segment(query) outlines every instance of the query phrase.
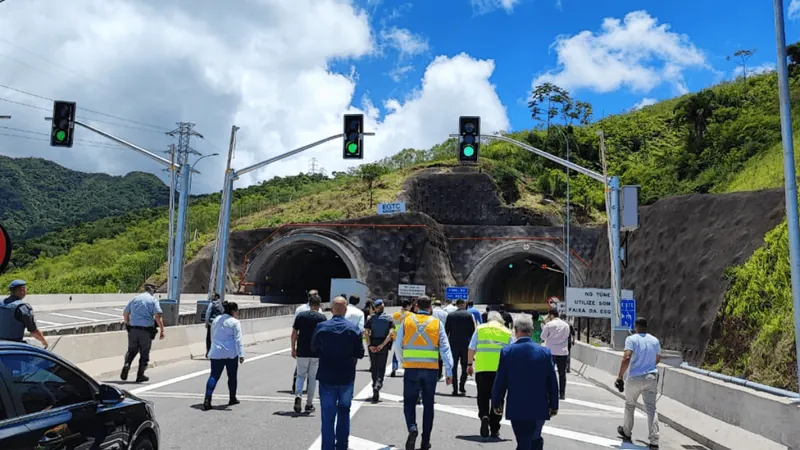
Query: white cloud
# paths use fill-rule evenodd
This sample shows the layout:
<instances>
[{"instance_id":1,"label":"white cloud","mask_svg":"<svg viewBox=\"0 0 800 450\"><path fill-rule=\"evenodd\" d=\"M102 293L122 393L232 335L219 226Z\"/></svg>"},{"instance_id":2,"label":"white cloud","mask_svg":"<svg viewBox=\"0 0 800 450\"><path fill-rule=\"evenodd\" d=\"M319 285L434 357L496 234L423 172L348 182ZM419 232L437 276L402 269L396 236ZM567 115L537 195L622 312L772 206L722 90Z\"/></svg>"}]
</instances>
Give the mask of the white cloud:
<instances>
[{"instance_id":1,"label":"white cloud","mask_svg":"<svg viewBox=\"0 0 800 450\"><path fill-rule=\"evenodd\" d=\"M644 107L652 105L658 102L658 100L653 98L643 98L643 99L632 107L633 110L638 110Z\"/></svg>"},{"instance_id":2,"label":"white cloud","mask_svg":"<svg viewBox=\"0 0 800 450\"><path fill-rule=\"evenodd\" d=\"M789 19L794 20L800 18L800 0L791 0L788 7L788 15Z\"/></svg>"},{"instance_id":3,"label":"white cloud","mask_svg":"<svg viewBox=\"0 0 800 450\"><path fill-rule=\"evenodd\" d=\"M451 58L439 57L428 67L420 87L407 97L389 102L394 106L380 122L378 111L368 97L360 100L361 110L352 106L358 75L352 68L343 74L329 71L330 62L340 59L357 59L375 53L374 35L366 13L340 0L252 0L233 9L213 1L196 1L189 9L180 0L74 0L69 9L55 11L42 0L4 3L0 23L1 36L36 53L32 54L0 41L0 70L5 84L47 97L78 101L79 115L112 122L117 121L88 113L86 107L172 130L179 119L194 122L207 141L193 138L191 146L205 153L226 152L231 124L240 126L234 168L241 168L341 131L342 114L365 111L368 127L378 135L366 138L366 161L374 161L408 147L428 147L447 138L457 125L458 115L481 114L489 129L507 129L509 124L506 112L489 80L495 64L461 55ZM0 153L12 156L34 156L48 158L73 169L118 174L139 170L163 175L159 165L130 151L85 145L79 142L70 150L50 148L46 142L0 137ZM328 173L353 165L342 160L341 143L335 141L246 175L236 183L240 187L276 176L306 172L309 159L315 156ZM48 101L0 88L0 97L43 108L39 111L0 101L0 110L15 116L1 125L47 133L50 129L43 119L53 105ZM98 124L123 138L160 151L175 140L140 125L125 123L137 129ZM192 182L196 193L221 190L224 156L199 163L203 175ZM103 142L102 138L78 128L77 138ZM46 56L58 66L44 63L35 54ZM17 64L3 54L27 64Z\"/></svg>"},{"instance_id":4,"label":"white cloud","mask_svg":"<svg viewBox=\"0 0 800 450\"><path fill-rule=\"evenodd\" d=\"M426 52L430 49L427 40L421 36L412 32L409 29L392 27L386 30L382 30L381 35L386 44L398 51L401 58L409 58Z\"/></svg>"},{"instance_id":5,"label":"white cloud","mask_svg":"<svg viewBox=\"0 0 800 450\"><path fill-rule=\"evenodd\" d=\"M504 9L507 13L511 13L514 7L522 1L520 0L471 0L473 11L477 14L485 14L500 9Z\"/></svg>"},{"instance_id":6,"label":"white cloud","mask_svg":"<svg viewBox=\"0 0 800 450\"><path fill-rule=\"evenodd\" d=\"M772 63L766 63L758 65L751 67L747 67L747 76L752 76L774 71L776 71L776 64ZM744 71L742 65L736 67L733 71L734 77L738 77L742 76Z\"/></svg>"},{"instance_id":7,"label":"white cloud","mask_svg":"<svg viewBox=\"0 0 800 450\"><path fill-rule=\"evenodd\" d=\"M534 79L533 86L549 81L568 90L587 89L603 93L628 88L636 92L648 92L662 83L671 83L680 94L687 91L682 73L689 68L708 68L704 54L694 46L687 36L671 32L668 24L660 24L644 10L627 13L623 21L615 18L603 19L602 31L596 34L587 30L572 36L559 36L553 44L558 60L558 69L544 73Z\"/></svg>"}]
</instances>

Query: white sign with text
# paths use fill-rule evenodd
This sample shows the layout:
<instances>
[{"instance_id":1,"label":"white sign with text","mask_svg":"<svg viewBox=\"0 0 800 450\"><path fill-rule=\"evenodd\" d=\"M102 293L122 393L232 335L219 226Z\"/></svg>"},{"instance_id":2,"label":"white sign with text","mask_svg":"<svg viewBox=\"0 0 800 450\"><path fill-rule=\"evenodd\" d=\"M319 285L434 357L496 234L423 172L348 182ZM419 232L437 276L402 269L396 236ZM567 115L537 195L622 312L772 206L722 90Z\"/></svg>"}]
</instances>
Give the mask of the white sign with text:
<instances>
[{"instance_id":1,"label":"white sign with text","mask_svg":"<svg viewBox=\"0 0 800 450\"><path fill-rule=\"evenodd\" d=\"M566 303L566 313L568 317L582 317L604 319L611 319L613 314L611 290L598 288L567 288ZM627 290L622 290L622 298L633 299L633 291Z\"/></svg>"},{"instance_id":2,"label":"white sign with text","mask_svg":"<svg viewBox=\"0 0 800 450\"><path fill-rule=\"evenodd\" d=\"M424 285L398 284L398 296L405 297L417 297L425 295L426 290L426 286Z\"/></svg>"}]
</instances>

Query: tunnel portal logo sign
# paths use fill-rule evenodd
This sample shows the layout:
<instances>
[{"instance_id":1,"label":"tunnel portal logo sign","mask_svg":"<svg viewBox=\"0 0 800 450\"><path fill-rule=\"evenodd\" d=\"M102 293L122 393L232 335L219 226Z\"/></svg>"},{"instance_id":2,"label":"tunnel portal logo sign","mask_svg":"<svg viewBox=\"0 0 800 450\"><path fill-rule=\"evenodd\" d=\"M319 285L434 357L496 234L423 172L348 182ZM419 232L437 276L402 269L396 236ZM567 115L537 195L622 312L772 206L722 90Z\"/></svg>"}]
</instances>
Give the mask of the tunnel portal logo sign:
<instances>
[{"instance_id":1,"label":"tunnel portal logo sign","mask_svg":"<svg viewBox=\"0 0 800 450\"><path fill-rule=\"evenodd\" d=\"M4 272L7 266L10 261L11 255L11 241L9 235L4 227L0 223L0 273Z\"/></svg>"}]
</instances>

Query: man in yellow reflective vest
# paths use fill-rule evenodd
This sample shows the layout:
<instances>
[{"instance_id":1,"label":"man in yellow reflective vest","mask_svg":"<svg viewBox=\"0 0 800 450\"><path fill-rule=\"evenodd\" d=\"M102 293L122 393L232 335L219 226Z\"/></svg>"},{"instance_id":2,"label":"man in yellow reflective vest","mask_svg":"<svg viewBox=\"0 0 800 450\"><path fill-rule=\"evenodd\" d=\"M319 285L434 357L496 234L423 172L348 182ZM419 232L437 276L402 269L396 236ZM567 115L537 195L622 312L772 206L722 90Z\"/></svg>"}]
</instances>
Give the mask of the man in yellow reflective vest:
<instances>
[{"instance_id":1,"label":"man in yellow reflective vest","mask_svg":"<svg viewBox=\"0 0 800 450\"><path fill-rule=\"evenodd\" d=\"M424 295L417 298L417 313L407 315L402 325L398 330L394 348L404 368L404 414L409 434L405 446L405 450L414 450L419 432L416 420L416 405L421 392L423 408L422 439L421 450L427 450L431 448L430 440L434 417L434 399L436 387L438 382L439 356L443 361L448 386L452 384L452 371L453 361L449 343L444 326L441 321L432 316L431 299Z\"/></svg>"},{"instance_id":2,"label":"man in yellow reflective vest","mask_svg":"<svg viewBox=\"0 0 800 450\"><path fill-rule=\"evenodd\" d=\"M397 333L399 329L403 323L406 317L409 313L411 306L411 300L403 300L402 303L401 311L398 311L393 314L394 325L393 336L393 340L396 340ZM392 377L396 377L396 372L399 367L399 363L397 357L398 352L396 350L393 354L392 363L392 371L390 375Z\"/></svg>"},{"instance_id":3,"label":"man in yellow reflective vest","mask_svg":"<svg viewBox=\"0 0 800 450\"><path fill-rule=\"evenodd\" d=\"M515 341L511 331L505 327L503 315L496 311L490 311L487 315L487 323L478 326L469 345L468 358L468 372L470 376L474 374L478 392L477 399L481 422L480 435L484 437L491 437L499 439L500 424L502 417L491 408L492 391L499 364L501 349Z\"/></svg>"}]
</instances>

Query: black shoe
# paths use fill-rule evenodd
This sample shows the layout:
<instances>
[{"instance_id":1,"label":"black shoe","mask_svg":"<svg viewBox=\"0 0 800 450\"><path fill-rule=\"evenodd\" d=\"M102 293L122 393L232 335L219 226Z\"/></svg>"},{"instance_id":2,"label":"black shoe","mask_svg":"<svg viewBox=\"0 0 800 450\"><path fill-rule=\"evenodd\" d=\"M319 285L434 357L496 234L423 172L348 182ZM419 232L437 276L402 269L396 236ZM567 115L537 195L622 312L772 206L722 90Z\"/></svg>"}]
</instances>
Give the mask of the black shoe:
<instances>
[{"instance_id":1,"label":"black shoe","mask_svg":"<svg viewBox=\"0 0 800 450\"><path fill-rule=\"evenodd\" d=\"M390 377L395 378L396 376L396 370L392 370L390 376Z\"/></svg>"},{"instance_id":2,"label":"black shoe","mask_svg":"<svg viewBox=\"0 0 800 450\"><path fill-rule=\"evenodd\" d=\"M372 401L375 403L379 402L379 390L377 389L373 389L373 392Z\"/></svg>"},{"instance_id":3,"label":"black shoe","mask_svg":"<svg viewBox=\"0 0 800 450\"><path fill-rule=\"evenodd\" d=\"M422 443L420 450L430 450L432 447L430 443Z\"/></svg>"},{"instance_id":4,"label":"black shoe","mask_svg":"<svg viewBox=\"0 0 800 450\"><path fill-rule=\"evenodd\" d=\"M228 405L231 406L239 404L240 402L237 398L233 397L231 398L230 399Z\"/></svg>"},{"instance_id":5,"label":"black shoe","mask_svg":"<svg viewBox=\"0 0 800 450\"><path fill-rule=\"evenodd\" d=\"M212 409L211 400L212 399L210 396L206 396L203 404L202 409L205 411Z\"/></svg>"},{"instance_id":6,"label":"black shoe","mask_svg":"<svg viewBox=\"0 0 800 450\"><path fill-rule=\"evenodd\" d=\"M459 396L459 392L457 390L453 390L452 395L453 396Z\"/></svg>"},{"instance_id":7,"label":"black shoe","mask_svg":"<svg viewBox=\"0 0 800 450\"><path fill-rule=\"evenodd\" d=\"M460 393L463 395L465 395L467 391L466 392L465 386L464 388L463 386L459 388Z\"/></svg>"},{"instance_id":8,"label":"black shoe","mask_svg":"<svg viewBox=\"0 0 800 450\"><path fill-rule=\"evenodd\" d=\"M147 382L149 381L149 377L146 376L142 373L141 373L137 375L136 382L138 383Z\"/></svg>"},{"instance_id":9,"label":"black shoe","mask_svg":"<svg viewBox=\"0 0 800 450\"><path fill-rule=\"evenodd\" d=\"M650 445L649 443L649 450L658 450L660 445L651 443Z\"/></svg>"},{"instance_id":10,"label":"black shoe","mask_svg":"<svg viewBox=\"0 0 800 450\"><path fill-rule=\"evenodd\" d=\"M124 365L120 374L120 379L124 381L126 381L128 378L129 371L130 367L129 365Z\"/></svg>"},{"instance_id":11,"label":"black shoe","mask_svg":"<svg viewBox=\"0 0 800 450\"><path fill-rule=\"evenodd\" d=\"M305 409L305 413L309 414L315 412L316 410L314 406L312 405L306 405Z\"/></svg>"},{"instance_id":12,"label":"black shoe","mask_svg":"<svg viewBox=\"0 0 800 450\"><path fill-rule=\"evenodd\" d=\"M628 442L632 442L632 435L630 436L626 435L622 426L617 426L617 431L619 435L624 441Z\"/></svg>"},{"instance_id":13,"label":"black shoe","mask_svg":"<svg viewBox=\"0 0 800 450\"><path fill-rule=\"evenodd\" d=\"M494 439L500 439L500 435L499 430L495 430L497 431L493 431L490 433L490 437Z\"/></svg>"},{"instance_id":14,"label":"black shoe","mask_svg":"<svg viewBox=\"0 0 800 450\"><path fill-rule=\"evenodd\" d=\"M405 446L405 450L415 450L416 439L417 439L418 434L418 430L414 429L410 431L409 431Z\"/></svg>"},{"instance_id":15,"label":"black shoe","mask_svg":"<svg viewBox=\"0 0 800 450\"><path fill-rule=\"evenodd\" d=\"M565 400L565 393L564 395L563 393L559 395L560 400Z\"/></svg>"},{"instance_id":16,"label":"black shoe","mask_svg":"<svg viewBox=\"0 0 800 450\"><path fill-rule=\"evenodd\" d=\"M481 424L480 433L481 437L485 438L489 436L489 432L490 422L490 418L485 416L481 418Z\"/></svg>"},{"instance_id":17,"label":"black shoe","mask_svg":"<svg viewBox=\"0 0 800 450\"><path fill-rule=\"evenodd\" d=\"M300 397L296 397L295 399L294 406L294 410L297 414L301 413L302 409L301 406L302 408L301 402L302 404L302 400Z\"/></svg>"}]
</instances>

